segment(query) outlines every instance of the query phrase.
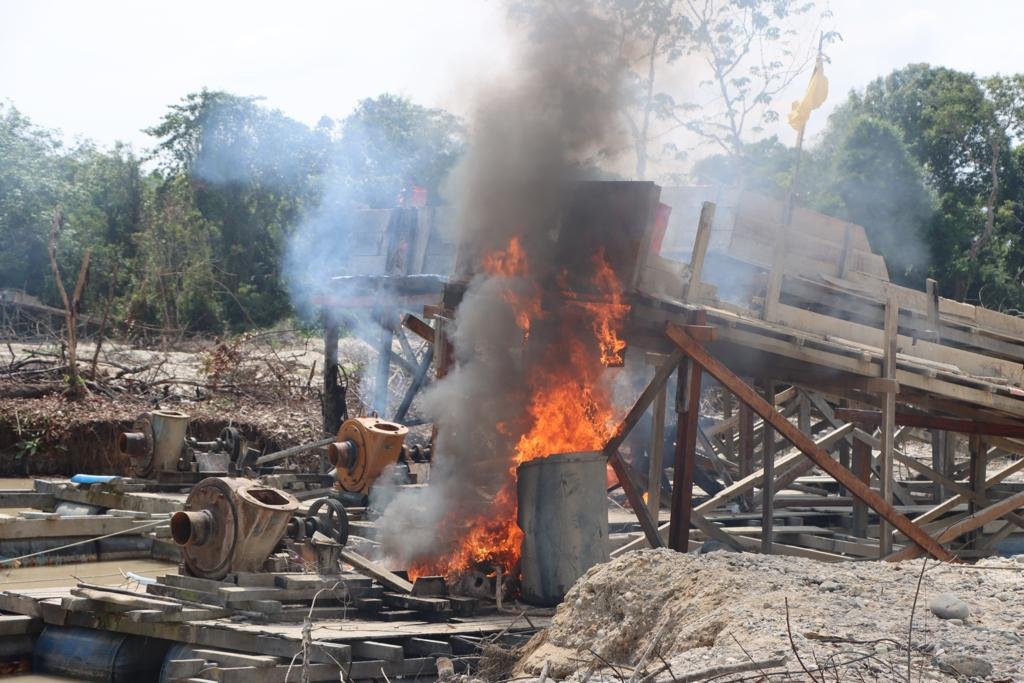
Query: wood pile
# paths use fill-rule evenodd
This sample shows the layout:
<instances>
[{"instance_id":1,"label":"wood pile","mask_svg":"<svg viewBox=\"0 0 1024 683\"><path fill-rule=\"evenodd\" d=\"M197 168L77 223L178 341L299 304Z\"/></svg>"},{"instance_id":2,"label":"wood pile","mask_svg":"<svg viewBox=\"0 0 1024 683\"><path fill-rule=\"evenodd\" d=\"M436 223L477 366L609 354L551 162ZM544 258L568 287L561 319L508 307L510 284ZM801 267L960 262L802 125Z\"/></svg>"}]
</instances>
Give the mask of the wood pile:
<instances>
[{"instance_id":1,"label":"wood pile","mask_svg":"<svg viewBox=\"0 0 1024 683\"><path fill-rule=\"evenodd\" d=\"M176 575L166 575L142 588L125 589L80 582L71 589L20 590L0 592L0 610L14 615L0 615L0 632L37 633L44 625L85 627L176 641L165 663L175 680L262 681L296 680L307 674L311 681L336 680L342 671L347 681L438 675L438 658L454 658L463 670L485 644L520 645L548 621L549 611L539 611L524 619L524 613L498 613L493 606L486 608L475 599L444 595L420 595L395 592L365 574L347 573L336 576L288 573L230 574L223 582ZM437 591L444 582L422 581L425 592Z\"/></svg>"}]
</instances>

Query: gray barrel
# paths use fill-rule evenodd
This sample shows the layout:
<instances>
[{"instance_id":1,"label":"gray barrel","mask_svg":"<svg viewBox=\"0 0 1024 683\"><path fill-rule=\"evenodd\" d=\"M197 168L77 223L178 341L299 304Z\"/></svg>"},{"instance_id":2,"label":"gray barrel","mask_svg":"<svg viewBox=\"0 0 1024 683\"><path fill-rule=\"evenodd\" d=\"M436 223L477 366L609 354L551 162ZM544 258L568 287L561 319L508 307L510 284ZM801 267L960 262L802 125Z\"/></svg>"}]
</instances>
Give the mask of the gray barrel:
<instances>
[{"instance_id":1,"label":"gray barrel","mask_svg":"<svg viewBox=\"0 0 1024 683\"><path fill-rule=\"evenodd\" d=\"M166 653L170 645L169 641L84 628L47 626L38 637L33 654L33 673L65 676L75 680L114 683L129 681L133 683L157 680Z\"/></svg>"},{"instance_id":2,"label":"gray barrel","mask_svg":"<svg viewBox=\"0 0 1024 683\"><path fill-rule=\"evenodd\" d=\"M524 463L517 469L518 506L518 524L523 532L521 568L523 598L528 603L545 606L558 604L575 581L594 565L608 560L608 518L606 488L606 459L600 452L583 452L554 455Z\"/></svg>"}]
</instances>

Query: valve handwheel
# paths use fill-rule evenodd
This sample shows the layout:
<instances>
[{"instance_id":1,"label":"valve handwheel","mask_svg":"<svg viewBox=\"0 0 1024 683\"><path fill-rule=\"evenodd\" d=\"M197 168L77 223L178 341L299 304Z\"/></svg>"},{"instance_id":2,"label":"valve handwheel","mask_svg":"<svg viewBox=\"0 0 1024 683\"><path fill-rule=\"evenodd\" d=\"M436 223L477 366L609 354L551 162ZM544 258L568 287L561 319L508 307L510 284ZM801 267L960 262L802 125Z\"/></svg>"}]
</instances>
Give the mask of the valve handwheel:
<instances>
[{"instance_id":1,"label":"valve handwheel","mask_svg":"<svg viewBox=\"0 0 1024 683\"><path fill-rule=\"evenodd\" d=\"M321 498L312 503L306 515L308 534L311 538L314 531L318 531L341 545L345 545L348 539L349 531L349 522L346 510L339 500L331 498Z\"/></svg>"}]
</instances>

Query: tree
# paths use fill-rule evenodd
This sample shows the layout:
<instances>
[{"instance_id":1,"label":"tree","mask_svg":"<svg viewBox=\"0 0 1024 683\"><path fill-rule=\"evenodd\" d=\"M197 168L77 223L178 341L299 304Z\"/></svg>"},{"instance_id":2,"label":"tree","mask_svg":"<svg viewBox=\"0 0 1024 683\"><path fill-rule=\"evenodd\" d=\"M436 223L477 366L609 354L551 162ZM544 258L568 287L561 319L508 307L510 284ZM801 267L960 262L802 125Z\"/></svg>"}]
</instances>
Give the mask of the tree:
<instances>
[{"instance_id":1,"label":"tree","mask_svg":"<svg viewBox=\"0 0 1024 683\"><path fill-rule=\"evenodd\" d=\"M565 40L581 22L605 21L607 40L594 47L594 68L605 70L595 76L610 82L622 82L621 111L635 157L634 176L639 179L647 178L652 161L682 162L687 155L671 135L682 128L728 155L741 155L747 143L762 132L764 124L778 120L773 100L812 64L819 37L829 42L838 36L834 32L819 33L820 22L829 15L824 11L802 37L794 24L801 18L813 16L815 3L784 0L610 0L555 2L548 0L520 0L513 4L513 15L526 24L534 41ZM691 100L680 95L677 84L683 77L699 84L699 94Z\"/></svg>"},{"instance_id":2,"label":"tree","mask_svg":"<svg viewBox=\"0 0 1024 683\"><path fill-rule=\"evenodd\" d=\"M837 32L820 32L820 24L829 14L824 12L808 34L814 38L802 37L792 23L797 18L811 13L815 6L813 2L793 2L770 0L688 0L682 3L685 17L692 27L688 53L699 56L705 65L707 74L701 84L712 97L707 101L682 107L675 117L678 123L727 154L741 158L751 133L760 134L764 125L778 121L779 115L772 106L776 97L814 62L817 48L838 38Z\"/></svg>"},{"instance_id":3,"label":"tree","mask_svg":"<svg viewBox=\"0 0 1024 683\"><path fill-rule=\"evenodd\" d=\"M925 185L921 170L904 143L898 129L891 124L869 117L862 117L853 121L835 152L829 182L817 199L817 208L865 227L873 250L884 257L892 279L903 284L922 286L932 257L923 228L934 212L933 199Z\"/></svg>"},{"instance_id":4,"label":"tree","mask_svg":"<svg viewBox=\"0 0 1024 683\"><path fill-rule=\"evenodd\" d=\"M420 106L405 98L385 93L377 97L362 100L341 125L341 136L333 153L337 173L347 186L349 199L353 202L377 208L394 207L400 193L412 184L425 188L434 202L439 201L441 184L464 150L467 135L464 126L457 117L443 110Z\"/></svg>"},{"instance_id":5,"label":"tree","mask_svg":"<svg viewBox=\"0 0 1024 683\"><path fill-rule=\"evenodd\" d=\"M328 139L277 111L260 107L258 98L238 96L224 92L205 90L185 96L179 104L171 105L160 124L146 131L158 139L155 155L166 181L174 183L179 176L186 176L192 184L194 204L202 218L218 228L208 233L218 241L211 248L209 281L216 301L207 306L211 310L223 310L229 325L235 328L267 325L283 317L290 309L280 275L280 265L286 236L310 206L318 202L319 188L316 179L324 173Z\"/></svg>"}]
</instances>

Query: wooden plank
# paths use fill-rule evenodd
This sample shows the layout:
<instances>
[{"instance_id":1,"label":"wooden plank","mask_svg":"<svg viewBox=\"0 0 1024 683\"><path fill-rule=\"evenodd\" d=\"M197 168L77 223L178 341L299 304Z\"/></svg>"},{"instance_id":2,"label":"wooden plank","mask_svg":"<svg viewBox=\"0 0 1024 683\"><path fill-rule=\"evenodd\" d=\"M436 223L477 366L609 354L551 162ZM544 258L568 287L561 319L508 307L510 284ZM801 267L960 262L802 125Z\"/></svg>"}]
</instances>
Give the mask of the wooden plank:
<instances>
[{"instance_id":1,"label":"wooden plank","mask_svg":"<svg viewBox=\"0 0 1024 683\"><path fill-rule=\"evenodd\" d=\"M676 401L677 422L676 443L673 466L673 482L668 547L681 552L687 552L693 502L693 482L696 453L696 445L699 415L702 371L694 362L688 360L678 365Z\"/></svg>"},{"instance_id":2,"label":"wooden plank","mask_svg":"<svg viewBox=\"0 0 1024 683\"><path fill-rule=\"evenodd\" d=\"M117 611L146 610L160 610L168 613L181 611L183 605L178 602L148 598L143 595L132 596L114 592L88 588L71 588L71 594L98 603L103 603L107 605L102 609Z\"/></svg>"},{"instance_id":3,"label":"wooden plank","mask_svg":"<svg viewBox=\"0 0 1024 683\"><path fill-rule=\"evenodd\" d=\"M378 564L347 548L343 548L340 552L341 558L360 572L370 576L392 590L404 593L412 593L413 584L390 571Z\"/></svg>"},{"instance_id":4,"label":"wooden plank","mask_svg":"<svg viewBox=\"0 0 1024 683\"><path fill-rule=\"evenodd\" d=\"M715 204L711 202L703 202L689 265L689 279L685 286L682 297L684 302L691 302L700 290L703 267L709 242L715 214Z\"/></svg>"},{"instance_id":5,"label":"wooden plank","mask_svg":"<svg viewBox=\"0 0 1024 683\"><path fill-rule=\"evenodd\" d=\"M925 524L934 520L951 511L968 500L968 496L961 494L945 500L912 520L917 524ZM1024 458L1022 458L995 473L984 482L986 489L1002 481L1016 472L1024 469Z\"/></svg>"},{"instance_id":6,"label":"wooden plank","mask_svg":"<svg viewBox=\"0 0 1024 683\"><path fill-rule=\"evenodd\" d=\"M974 495L970 499L968 503L968 512L972 514L985 506L987 502L985 498L985 484L987 459L985 455L987 450L983 441L983 437L978 434L972 434L969 439L969 455L968 484ZM977 534L972 532L969 537L971 549L977 549Z\"/></svg>"},{"instance_id":7,"label":"wooden plank","mask_svg":"<svg viewBox=\"0 0 1024 683\"><path fill-rule=\"evenodd\" d=\"M946 543L974 530L981 528L985 524L1004 515L1004 514L1024 507L1024 491L978 511L943 531L935 539L940 543ZM888 556L884 559L891 561L901 561L914 558L920 555L921 551L917 545L911 545L901 550Z\"/></svg>"},{"instance_id":8,"label":"wooden plank","mask_svg":"<svg viewBox=\"0 0 1024 683\"><path fill-rule=\"evenodd\" d=\"M639 421L656 397L663 389L668 379L682 360L683 356L679 351L674 351L661 363L652 379L641 393L634 404L617 426L611 437L602 449L607 458L621 446L630 432Z\"/></svg>"},{"instance_id":9,"label":"wooden plank","mask_svg":"<svg viewBox=\"0 0 1024 683\"><path fill-rule=\"evenodd\" d=\"M664 385L658 392L653 403L652 414L652 426L648 472L648 510L654 519L658 519L661 503L661 485L664 468L663 458L665 438L665 418L667 399L667 391Z\"/></svg>"},{"instance_id":10,"label":"wooden plank","mask_svg":"<svg viewBox=\"0 0 1024 683\"><path fill-rule=\"evenodd\" d=\"M624 461L616 449L608 458L608 463L612 468L642 529L648 541L653 548L662 546L656 523L648 511L634 481L631 467Z\"/></svg>"},{"instance_id":11,"label":"wooden plank","mask_svg":"<svg viewBox=\"0 0 1024 683\"><path fill-rule=\"evenodd\" d=\"M929 361L947 365L980 377L999 377L1017 385L1024 383L1024 371L1020 363L974 352L942 345L925 340L897 334L898 343L903 350L898 359L902 362ZM823 335L827 338L839 338L862 344L873 349L882 350L886 342L884 330L783 304L779 304L776 322L790 328Z\"/></svg>"},{"instance_id":12,"label":"wooden plank","mask_svg":"<svg viewBox=\"0 0 1024 683\"><path fill-rule=\"evenodd\" d=\"M850 490L851 494L861 499L914 542L939 559L953 561L954 557L932 538L856 478L776 411L773 406L759 396L676 325L668 322L666 332L670 339L693 360L734 394L739 400L750 403L751 408L802 452L813 460L823 470Z\"/></svg>"},{"instance_id":13,"label":"wooden plank","mask_svg":"<svg viewBox=\"0 0 1024 683\"><path fill-rule=\"evenodd\" d=\"M753 412L747 405L741 402L739 406L738 425L738 452L739 476L742 481L753 473L754 428ZM753 498L751 494L745 492L740 499L741 508L753 509Z\"/></svg>"},{"instance_id":14,"label":"wooden plank","mask_svg":"<svg viewBox=\"0 0 1024 683\"><path fill-rule=\"evenodd\" d=\"M856 439L852 443L853 473L866 487L870 484L871 460L871 452L870 447L864 440ZM856 497L853 502L851 529L854 536L865 537L867 533L868 511L867 503Z\"/></svg>"},{"instance_id":15,"label":"wooden plank","mask_svg":"<svg viewBox=\"0 0 1024 683\"><path fill-rule=\"evenodd\" d=\"M771 555L774 538L773 532L774 518L773 509L775 489L775 438L774 431L766 420L763 428L762 463L762 491L761 502L762 518L761 553ZM763 385L764 394L769 398L775 394L775 384L769 380L764 380ZM742 403L742 398L738 397Z\"/></svg>"},{"instance_id":16,"label":"wooden plank","mask_svg":"<svg viewBox=\"0 0 1024 683\"><path fill-rule=\"evenodd\" d=\"M696 525L697 515L703 515L712 511L736 497L742 495L751 490L763 479L763 469L759 469L749 475L735 482L693 509L694 516L692 520ZM797 450L778 459L775 464L776 468L780 471L788 471L794 464L805 460L804 455ZM817 439L814 443L824 447L848 433L853 425L847 425ZM613 556L645 546L647 538L640 538L623 545L611 552ZM670 525L666 523L658 527L659 538L666 537Z\"/></svg>"},{"instance_id":17,"label":"wooden plank","mask_svg":"<svg viewBox=\"0 0 1024 683\"><path fill-rule=\"evenodd\" d=\"M895 421L897 425L944 431L950 431L967 434L988 435L1018 438L1024 437L1024 425L930 415L901 412L895 412ZM840 408L835 411L836 417L842 420L869 426L876 426L882 423L882 411Z\"/></svg>"},{"instance_id":18,"label":"wooden plank","mask_svg":"<svg viewBox=\"0 0 1024 683\"><path fill-rule=\"evenodd\" d=\"M404 642L403 646L406 653L416 656L450 656L452 653L452 647L448 642L439 640L419 637L413 637Z\"/></svg>"},{"instance_id":19,"label":"wooden plank","mask_svg":"<svg viewBox=\"0 0 1024 683\"><path fill-rule=\"evenodd\" d=\"M254 667L258 668L273 667L281 662L280 658L263 655L255 655L209 649L194 649L193 654L226 667Z\"/></svg>"},{"instance_id":20,"label":"wooden plank","mask_svg":"<svg viewBox=\"0 0 1024 683\"><path fill-rule=\"evenodd\" d=\"M54 488L52 495L58 500L81 503L106 508L126 509L151 513L172 513L183 509L186 496L176 496L165 494L143 494L119 493L90 489L79 489L71 485L62 485Z\"/></svg>"},{"instance_id":21,"label":"wooden plank","mask_svg":"<svg viewBox=\"0 0 1024 683\"><path fill-rule=\"evenodd\" d=\"M18 489L2 489L0 492L0 509L29 508L41 509L54 507L56 500L52 494L38 492Z\"/></svg>"},{"instance_id":22,"label":"wooden plank","mask_svg":"<svg viewBox=\"0 0 1024 683\"><path fill-rule=\"evenodd\" d=\"M128 518L104 515L55 517L46 519L27 519L19 517L0 515L0 540L9 540L66 537L94 537L119 532L129 536L133 530L138 529L140 534L155 525L150 521L141 521Z\"/></svg>"},{"instance_id":23,"label":"wooden plank","mask_svg":"<svg viewBox=\"0 0 1024 683\"><path fill-rule=\"evenodd\" d=\"M422 340L427 342L433 344L435 340L434 328L418 317L412 314L408 313L402 317L402 325L418 336Z\"/></svg>"},{"instance_id":24,"label":"wooden plank","mask_svg":"<svg viewBox=\"0 0 1024 683\"><path fill-rule=\"evenodd\" d=\"M41 618L23 615L12 615L0 614L0 636L32 635L41 631L43 627L43 623Z\"/></svg>"},{"instance_id":25,"label":"wooden plank","mask_svg":"<svg viewBox=\"0 0 1024 683\"><path fill-rule=\"evenodd\" d=\"M880 497L888 504L892 504L893 482L893 456L895 429L895 391L887 391L884 395L884 403L881 433L881 447L879 456L880 480ZM899 306L894 298L890 297L886 303L883 348L883 378L890 380L896 380L897 345ZM892 552L892 525L883 518L880 522L879 552L881 558Z\"/></svg>"}]
</instances>

